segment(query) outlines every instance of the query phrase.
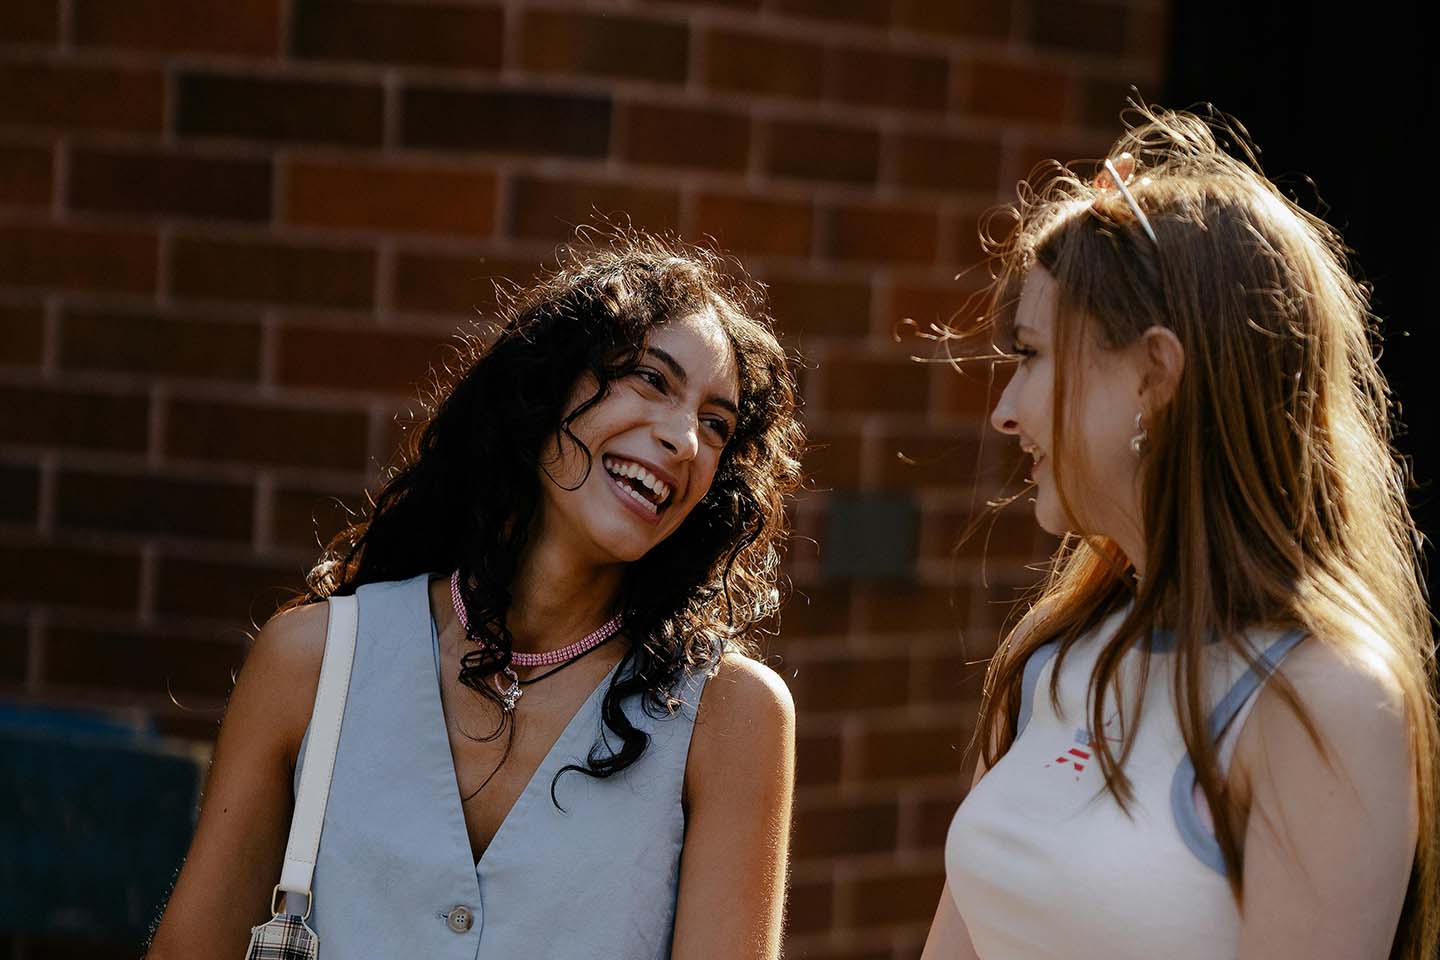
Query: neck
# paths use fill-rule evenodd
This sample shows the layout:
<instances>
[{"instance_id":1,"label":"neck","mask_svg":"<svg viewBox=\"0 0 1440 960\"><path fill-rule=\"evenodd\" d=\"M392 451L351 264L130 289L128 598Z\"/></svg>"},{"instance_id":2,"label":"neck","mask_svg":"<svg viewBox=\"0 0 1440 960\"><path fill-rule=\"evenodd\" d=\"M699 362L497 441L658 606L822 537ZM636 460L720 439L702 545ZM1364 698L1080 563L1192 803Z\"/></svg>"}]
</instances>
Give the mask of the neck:
<instances>
[{"instance_id":1,"label":"neck","mask_svg":"<svg viewBox=\"0 0 1440 960\"><path fill-rule=\"evenodd\" d=\"M624 569L623 564L613 563L600 565L582 560L576 551L544 538L527 549L521 557L511 589L511 603L506 617L516 652L540 653L565 647L597 628L612 616Z\"/></svg>"}]
</instances>

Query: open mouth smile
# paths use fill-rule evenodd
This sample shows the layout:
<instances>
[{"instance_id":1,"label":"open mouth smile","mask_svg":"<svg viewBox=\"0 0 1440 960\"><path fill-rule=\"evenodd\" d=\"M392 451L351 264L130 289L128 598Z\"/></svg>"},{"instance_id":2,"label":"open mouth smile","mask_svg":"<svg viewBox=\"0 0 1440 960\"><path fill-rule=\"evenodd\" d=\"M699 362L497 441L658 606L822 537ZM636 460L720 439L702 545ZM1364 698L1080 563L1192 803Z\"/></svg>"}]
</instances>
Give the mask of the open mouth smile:
<instances>
[{"instance_id":1,"label":"open mouth smile","mask_svg":"<svg viewBox=\"0 0 1440 960\"><path fill-rule=\"evenodd\" d=\"M602 457L602 464L610 479L611 484L623 502L645 518L655 520L669 506L673 489L671 485L657 477L646 467L639 463L616 456L607 454Z\"/></svg>"}]
</instances>

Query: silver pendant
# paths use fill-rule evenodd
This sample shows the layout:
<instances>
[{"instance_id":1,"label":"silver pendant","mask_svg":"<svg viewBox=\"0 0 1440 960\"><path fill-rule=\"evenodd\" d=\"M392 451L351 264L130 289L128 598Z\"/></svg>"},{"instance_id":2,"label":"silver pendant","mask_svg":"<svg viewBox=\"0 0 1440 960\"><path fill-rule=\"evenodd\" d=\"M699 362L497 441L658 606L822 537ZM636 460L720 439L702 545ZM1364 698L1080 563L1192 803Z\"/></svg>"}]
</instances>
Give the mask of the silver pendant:
<instances>
[{"instance_id":1,"label":"silver pendant","mask_svg":"<svg viewBox=\"0 0 1440 960\"><path fill-rule=\"evenodd\" d=\"M507 666L503 671L503 676L511 682L509 688L503 687L498 676L495 681L496 690L502 696L502 708L505 713L512 713L523 693L516 672Z\"/></svg>"}]
</instances>

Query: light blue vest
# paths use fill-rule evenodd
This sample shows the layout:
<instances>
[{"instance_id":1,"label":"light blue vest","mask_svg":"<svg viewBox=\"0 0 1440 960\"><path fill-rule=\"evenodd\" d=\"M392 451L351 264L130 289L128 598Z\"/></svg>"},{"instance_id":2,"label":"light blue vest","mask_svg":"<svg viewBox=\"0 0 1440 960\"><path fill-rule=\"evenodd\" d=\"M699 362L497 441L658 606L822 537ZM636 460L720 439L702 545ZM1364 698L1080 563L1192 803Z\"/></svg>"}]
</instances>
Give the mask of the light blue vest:
<instances>
[{"instance_id":1,"label":"light blue vest","mask_svg":"<svg viewBox=\"0 0 1440 960\"><path fill-rule=\"evenodd\" d=\"M478 864L473 863L439 695L438 649L428 603L428 575L411 579L360 587L357 647L313 884L314 906L310 923L319 935L321 960L414 957L430 960L661 960L670 954L685 819L681 804L686 758L704 676L696 676L680 693L687 706L671 718L653 719L634 701L624 705L632 723L652 737L640 761L604 782L570 771L556 785L557 810L549 791L556 774L566 763L582 763L601 732L600 709L609 674L581 706L512 808ZM305 755L302 743L295 779Z\"/></svg>"}]
</instances>

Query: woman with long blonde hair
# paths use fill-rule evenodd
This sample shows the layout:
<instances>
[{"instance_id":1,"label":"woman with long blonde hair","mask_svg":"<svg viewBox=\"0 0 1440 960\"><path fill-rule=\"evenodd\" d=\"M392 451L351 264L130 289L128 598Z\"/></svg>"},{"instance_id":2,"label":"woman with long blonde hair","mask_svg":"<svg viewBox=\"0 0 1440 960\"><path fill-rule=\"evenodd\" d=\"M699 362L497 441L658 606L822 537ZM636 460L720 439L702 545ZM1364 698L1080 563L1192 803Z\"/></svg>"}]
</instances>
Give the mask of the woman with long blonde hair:
<instances>
[{"instance_id":1,"label":"woman with long blonde hair","mask_svg":"<svg viewBox=\"0 0 1440 960\"><path fill-rule=\"evenodd\" d=\"M1140 121L1121 138L1091 182L1062 172L1022 192L1013 227L995 246L999 268L980 327L998 337L1016 366L991 419L1032 457L1036 521L1064 539L1043 589L991 660L978 727L975 785L955 816L946 845L946 881L923 958L969 958L1394 958L1433 960L1440 931L1437 836L1437 720L1433 631L1417 561L1418 535L1405 501L1405 473L1392 448L1387 389L1377 364L1366 290L1352 278L1338 234L1296 206L1260 173L1237 125L1142 107Z\"/></svg>"}]
</instances>

